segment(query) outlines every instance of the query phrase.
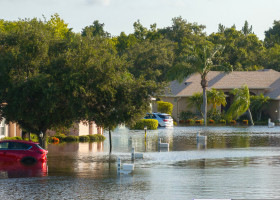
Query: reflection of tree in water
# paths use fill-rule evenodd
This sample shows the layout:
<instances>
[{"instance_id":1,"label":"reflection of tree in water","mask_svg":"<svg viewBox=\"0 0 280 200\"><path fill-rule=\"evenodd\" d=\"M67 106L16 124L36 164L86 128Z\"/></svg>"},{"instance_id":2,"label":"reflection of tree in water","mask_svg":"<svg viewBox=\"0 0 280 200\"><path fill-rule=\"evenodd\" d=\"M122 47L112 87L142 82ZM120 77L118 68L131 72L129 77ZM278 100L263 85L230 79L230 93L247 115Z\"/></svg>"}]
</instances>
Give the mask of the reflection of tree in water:
<instances>
[{"instance_id":1,"label":"reflection of tree in water","mask_svg":"<svg viewBox=\"0 0 280 200\"><path fill-rule=\"evenodd\" d=\"M235 133L234 135L228 134L230 135L225 134L223 135L219 135L211 134L210 138L209 136L208 139L208 148L242 148L260 146L270 146L269 137L265 136L258 136L254 135L254 136L248 134L240 133Z\"/></svg>"},{"instance_id":2,"label":"reflection of tree in water","mask_svg":"<svg viewBox=\"0 0 280 200\"><path fill-rule=\"evenodd\" d=\"M99 154L98 152L103 152L103 142L99 143L65 143L57 145L52 144L47 147L49 152L48 157L48 161L49 175L63 175L79 177L102 177L105 171L108 167L104 166L104 156Z\"/></svg>"}]
</instances>

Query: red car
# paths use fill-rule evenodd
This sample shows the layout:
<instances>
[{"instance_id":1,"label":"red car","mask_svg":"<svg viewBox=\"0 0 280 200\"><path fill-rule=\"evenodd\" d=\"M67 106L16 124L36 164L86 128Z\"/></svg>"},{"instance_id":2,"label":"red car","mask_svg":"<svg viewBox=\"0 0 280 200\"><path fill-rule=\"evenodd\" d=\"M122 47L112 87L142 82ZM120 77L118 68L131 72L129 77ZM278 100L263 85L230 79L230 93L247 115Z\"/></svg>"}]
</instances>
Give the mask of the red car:
<instances>
[{"instance_id":1,"label":"red car","mask_svg":"<svg viewBox=\"0 0 280 200\"><path fill-rule=\"evenodd\" d=\"M42 148L36 143L27 141L17 140L3 140L5 141L0 141L0 165L2 161L3 162L10 162L19 161L25 164L33 164L40 161L46 161L48 151Z\"/></svg>"}]
</instances>

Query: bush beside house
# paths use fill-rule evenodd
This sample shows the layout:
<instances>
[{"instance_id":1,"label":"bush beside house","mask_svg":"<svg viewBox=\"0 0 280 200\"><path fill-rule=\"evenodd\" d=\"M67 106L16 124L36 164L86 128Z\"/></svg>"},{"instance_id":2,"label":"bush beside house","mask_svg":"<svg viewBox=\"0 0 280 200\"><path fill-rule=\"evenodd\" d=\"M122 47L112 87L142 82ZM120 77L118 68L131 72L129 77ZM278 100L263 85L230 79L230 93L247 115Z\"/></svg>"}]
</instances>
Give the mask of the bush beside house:
<instances>
[{"instance_id":1,"label":"bush beside house","mask_svg":"<svg viewBox=\"0 0 280 200\"><path fill-rule=\"evenodd\" d=\"M157 108L158 112L162 113L166 113L171 115L173 110L173 104L168 102L160 101L157 102L158 106Z\"/></svg>"},{"instance_id":2,"label":"bush beside house","mask_svg":"<svg viewBox=\"0 0 280 200\"><path fill-rule=\"evenodd\" d=\"M154 119L143 119L139 120L133 128L134 129L139 130L143 130L146 125L147 127L147 129L150 130L156 130L158 127L158 121Z\"/></svg>"}]
</instances>

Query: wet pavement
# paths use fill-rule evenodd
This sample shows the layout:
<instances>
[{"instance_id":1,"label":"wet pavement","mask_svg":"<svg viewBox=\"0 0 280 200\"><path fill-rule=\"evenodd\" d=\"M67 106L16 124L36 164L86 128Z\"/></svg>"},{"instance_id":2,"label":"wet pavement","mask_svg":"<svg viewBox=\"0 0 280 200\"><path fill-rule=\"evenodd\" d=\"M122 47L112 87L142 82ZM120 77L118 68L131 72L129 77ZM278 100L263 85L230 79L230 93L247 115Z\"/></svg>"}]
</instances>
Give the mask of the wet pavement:
<instances>
[{"instance_id":1,"label":"wet pavement","mask_svg":"<svg viewBox=\"0 0 280 200\"><path fill-rule=\"evenodd\" d=\"M176 127L167 129L163 128L155 131L149 131L145 141L144 131L133 131L126 129L118 129L112 133L113 148L112 155L108 153L109 148L108 139L101 143L68 143L48 146L48 162L32 166L22 166L18 164L8 165L0 164L0 197L6 199L141 199L189 199L200 198L271 199L280 198L280 127L271 128L254 126L256 127ZM122 163L134 163L135 168L132 174L126 174L117 175L116 157L121 157ZM137 152L143 152L144 158L131 162L131 150L133 146ZM207 135L207 144L197 144L196 135L197 131L201 131L201 135ZM169 151L158 148L157 139L161 137L163 142L169 143Z\"/></svg>"}]
</instances>

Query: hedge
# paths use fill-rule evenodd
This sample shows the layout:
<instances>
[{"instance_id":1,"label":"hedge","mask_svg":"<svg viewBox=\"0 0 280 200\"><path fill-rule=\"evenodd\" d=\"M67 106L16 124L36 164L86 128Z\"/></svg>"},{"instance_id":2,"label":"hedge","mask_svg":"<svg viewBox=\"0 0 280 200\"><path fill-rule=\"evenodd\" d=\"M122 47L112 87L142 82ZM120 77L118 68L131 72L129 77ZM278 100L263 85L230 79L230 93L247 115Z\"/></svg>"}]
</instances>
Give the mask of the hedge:
<instances>
[{"instance_id":1,"label":"hedge","mask_svg":"<svg viewBox=\"0 0 280 200\"><path fill-rule=\"evenodd\" d=\"M168 102L161 101L157 101L158 107L159 108L157 108L159 112L164 113L170 114L171 116L173 109L173 104Z\"/></svg>"},{"instance_id":2,"label":"hedge","mask_svg":"<svg viewBox=\"0 0 280 200\"><path fill-rule=\"evenodd\" d=\"M88 136L90 140L90 142L95 142L104 141L106 139L105 136L104 136L100 134L95 134L93 135L88 135Z\"/></svg>"},{"instance_id":3,"label":"hedge","mask_svg":"<svg viewBox=\"0 0 280 200\"><path fill-rule=\"evenodd\" d=\"M146 125L147 127L147 129L152 130L156 130L158 127L158 121L154 119L141 119L141 120L137 122L135 126L132 128L139 130L143 130Z\"/></svg>"}]
</instances>

